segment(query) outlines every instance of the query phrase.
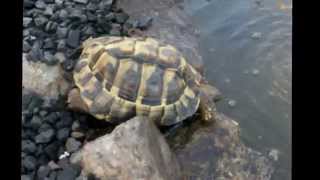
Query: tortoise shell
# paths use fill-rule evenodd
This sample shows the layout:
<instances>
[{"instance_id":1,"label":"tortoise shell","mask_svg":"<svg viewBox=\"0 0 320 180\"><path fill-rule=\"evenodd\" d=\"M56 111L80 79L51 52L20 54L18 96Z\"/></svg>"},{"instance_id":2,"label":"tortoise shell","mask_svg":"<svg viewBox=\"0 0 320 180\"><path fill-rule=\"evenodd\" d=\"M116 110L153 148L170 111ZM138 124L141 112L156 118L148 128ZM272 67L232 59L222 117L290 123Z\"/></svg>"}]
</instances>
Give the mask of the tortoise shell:
<instances>
[{"instance_id":1,"label":"tortoise shell","mask_svg":"<svg viewBox=\"0 0 320 180\"><path fill-rule=\"evenodd\" d=\"M163 125L171 125L183 120L195 113L198 108L200 99L198 87L201 77L191 65L189 65L179 51L171 45L165 44L155 39L147 37L143 38L109 37L91 38L83 42L83 49L80 58L75 67L74 72L74 77L75 85L80 89L80 97L87 106L90 114L94 116L98 119L103 119L113 122L119 122L127 120L137 115L147 116L158 124Z\"/></svg>"}]
</instances>

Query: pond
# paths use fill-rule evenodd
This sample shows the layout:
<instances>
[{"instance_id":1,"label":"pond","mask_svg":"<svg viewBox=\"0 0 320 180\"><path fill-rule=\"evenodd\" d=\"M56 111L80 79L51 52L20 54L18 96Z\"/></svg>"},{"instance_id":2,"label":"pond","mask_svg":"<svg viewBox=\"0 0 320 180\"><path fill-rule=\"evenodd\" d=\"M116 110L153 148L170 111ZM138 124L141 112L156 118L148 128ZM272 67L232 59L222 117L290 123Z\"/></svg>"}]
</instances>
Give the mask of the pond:
<instances>
[{"instance_id":1,"label":"pond","mask_svg":"<svg viewBox=\"0 0 320 180\"><path fill-rule=\"evenodd\" d=\"M278 159L275 165L275 172L273 176L273 180L284 180L291 179L291 98L292 46L292 10L291 6L292 2L287 1L275 0L268 1L264 0L184 0L184 9L192 18L198 30L200 37L200 52L206 66L206 76L211 83L218 87L223 94L224 98L218 105L218 110L233 118L239 122L241 129L241 138L248 146L266 154L273 150L279 153Z\"/></svg>"}]
</instances>

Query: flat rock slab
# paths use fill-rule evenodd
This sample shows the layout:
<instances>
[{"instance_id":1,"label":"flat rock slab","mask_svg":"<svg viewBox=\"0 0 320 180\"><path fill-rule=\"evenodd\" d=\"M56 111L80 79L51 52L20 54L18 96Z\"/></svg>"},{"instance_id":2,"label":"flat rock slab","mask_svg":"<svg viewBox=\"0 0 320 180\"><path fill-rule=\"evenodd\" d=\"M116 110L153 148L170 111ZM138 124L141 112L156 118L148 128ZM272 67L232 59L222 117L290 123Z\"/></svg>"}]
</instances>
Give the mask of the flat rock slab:
<instances>
[{"instance_id":1,"label":"flat rock slab","mask_svg":"<svg viewBox=\"0 0 320 180\"><path fill-rule=\"evenodd\" d=\"M168 137L168 141L173 151L177 156L179 162L182 168L182 173L184 178L215 179L219 180L226 179L249 180L270 180L274 170L272 161L260 153L244 145L240 138L240 129L237 122L222 114L218 114L217 123L204 125L198 121L190 126L179 129L174 136Z\"/></svg>"},{"instance_id":2,"label":"flat rock slab","mask_svg":"<svg viewBox=\"0 0 320 180\"><path fill-rule=\"evenodd\" d=\"M112 133L101 137L86 144L79 153L78 157L80 157L78 161L82 166L85 174L93 174L97 177L104 180L117 179L117 180L138 179L144 179L148 180L152 179L159 180L173 180L180 179L180 168L178 163L174 154L172 154L166 141L159 131L152 122L147 119L141 118L134 118L124 123L123 123L116 127Z\"/></svg>"},{"instance_id":3,"label":"flat rock slab","mask_svg":"<svg viewBox=\"0 0 320 180\"><path fill-rule=\"evenodd\" d=\"M58 99L59 95L65 95L70 86L71 85L64 80L62 71L59 65L49 66L45 64L40 62L36 62L28 61L25 54L23 54L23 75L22 79L23 83L23 90L26 92L31 92L35 93L39 95L45 99Z\"/></svg>"}]
</instances>

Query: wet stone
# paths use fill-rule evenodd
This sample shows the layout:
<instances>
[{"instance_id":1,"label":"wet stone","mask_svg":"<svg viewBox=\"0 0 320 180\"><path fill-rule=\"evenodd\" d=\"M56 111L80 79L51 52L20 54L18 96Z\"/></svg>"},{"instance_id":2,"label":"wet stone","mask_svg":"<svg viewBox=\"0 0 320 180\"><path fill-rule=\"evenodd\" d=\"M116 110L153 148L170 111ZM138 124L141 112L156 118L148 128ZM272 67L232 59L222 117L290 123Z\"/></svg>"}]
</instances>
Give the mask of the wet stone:
<instances>
[{"instance_id":1,"label":"wet stone","mask_svg":"<svg viewBox=\"0 0 320 180\"><path fill-rule=\"evenodd\" d=\"M76 29L77 30L70 30L68 36L67 41L67 45L68 45L73 48L75 48L79 46L80 32L80 31Z\"/></svg>"},{"instance_id":2,"label":"wet stone","mask_svg":"<svg viewBox=\"0 0 320 180\"><path fill-rule=\"evenodd\" d=\"M78 141L73 138L68 138L67 142L66 143L66 150L71 153L76 151L80 148L81 144L82 143Z\"/></svg>"},{"instance_id":3,"label":"wet stone","mask_svg":"<svg viewBox=\"0 0 320 180\"><path fill-rule=\"evenodd\" d=\"M55 133L53 129L48 129L50 130L47 130L43 132L42 131L39 135L38 134L35 138L36 143L46 143L50 142L53 138L55 134Z\"/></svg>"}]
</instances>

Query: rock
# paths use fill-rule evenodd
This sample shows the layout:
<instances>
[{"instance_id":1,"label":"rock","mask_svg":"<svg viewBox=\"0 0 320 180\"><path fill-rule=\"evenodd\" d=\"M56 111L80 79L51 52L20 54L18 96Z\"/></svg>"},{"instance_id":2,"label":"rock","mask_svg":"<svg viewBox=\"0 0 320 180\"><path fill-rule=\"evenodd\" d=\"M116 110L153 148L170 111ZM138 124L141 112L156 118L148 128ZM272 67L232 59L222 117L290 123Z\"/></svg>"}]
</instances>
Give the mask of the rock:
<instances>
[{"instance_id":1,"label":"rock","mask_svg":"<svg viewBox=\"0 0 320 180\"><path fill-rule=\"evenodd\" d=\"M32 18L27 17L23 17L23 27L25 27L25 28L29 26L32 21Z\"/></svg>"},{"instance_id":2,"label":"rock","mask_svg":"<svg viewBox=\"0 0 320 180\"><path fill-rule=\"evenodd\" d=\"M45 180L56 180L57 174L57 172L53 171L51 171L48 179Z\"/></svg>"},{"instance_id":3,"label":"rock","mask_svg":"<svg viewBox=\"0 0 320 180\"><path fill-rule=\"evenodd\" d=\"M65 55L63 55L65 54L61 52L57 52L54 56L56 60L57 58L58 62L63 63L66 59Z\"/></svg>"},{"instance_id":4,"label":"rock","mask_svg":"<svg viewBox=\"0 0 320 180\"><path fill-rule=\"evenodd\" d=\"M57 133L57 139L61 141L65 141L69 136L70 132L69 128L61 128L63 129L59 129Z\"/></svg>"},{"instance_id":5,"label":"rock","mask_svg":"<svg viewBox=\"0 0 320 180\"><path fill-rule=\"evenodd\" d=\"M81 149L81 163L85 174L92 174L101 179L168 179L166 180L175 179L181 179L179 169L179 165L175 157L171 152L165 140L153 123L153 122L147 119L143 119L136 117L116 127L111 134L106 135L88 143Z\"/></svg>"},{"instance_id":6,"label":"rock","mask_svg":"<svg viewBox=\"0 0 320 180\"><path fill-rule=\"evenodd\" d=\"M88 0L73 0L74 2L83 4L87 4L88 2Z\"/></svg>"},{"instance_id":7,"label":"rock","mask_svg":"<svg viewBox=\"0 0 320 180\"><path fill-rule=\"evenodd\" d=\"M54 57L49 51L45 51L44 54L44 61L45 59L44 63L46 63L46 64L51 66L57 64L58 62L58 60L54 58Z\"/></svg>"},{"instance_id":8,"label":"rock","mask_svg":"<svg viewBox=\"0 0 320 180\"><path fill-rule=\"evenodd\" d=\"M45 9L46 7L46 3L45 5L44 1L40 0L37 0L35 3L35 7L39 9Z\"/></svg>"},{"instance_id":9,"label":"rock","mask_svg":"<svg viewBox=\"0 0 320 180\"><path fill-rule=\"evenodd\" d=\"M50 168L47 166L40 166L37 172L37 178L40 179L46 179L44 178L48 176L50 172Z\"/></svg>"},{"instance_id":10,"label":"rock","mask_svg":"<svg viewBox=\"0 0 320 180\"><path fill-rule=\"evenodd\" d=\"M58 24L52 21L50 21L46 24L45 29L45 31L49 33L55 33L57 28Z\"/></svg>"},{"instance_id":11,"label":"rock","mask_svg":"<svg viewBox=\"0 0 320 180\"><path fill-rule=\"evenodd\" d=\"M80 168L75 166L69 166L63 169L63 170L58 172L57 179L58 180L69 180L76 179L76 178L80 173Z\"/></svg>"},{"instance_id":12,"label":"rock","mask_svg":"<svg viewBox=\"0 0 320 180\"><path fill-rule=\"evenodd\" d=\"M38 130L38 134L39 133L46 131L50 129L52 129L52 128L49 124L45 123L42 123L42 124Z\"/></svg>"},{"instance_id":13,"label":"rock","mask_svg":"<svg viewBox=\"0 0 320 180\"><path fill-rule=\"evenodd\" d=\"M23 140L21 144L22 147L21 148L22 151L29 154L31 153L32 155L36 150L36 146L32 141L28 140Z\"/></svg>"},{"instance_id":14,"label":"rock","mask_svg":"<svg viewBox=\"0 0 320 180\"><path fill-rule=\"evenodd\" d=\"M57 46L57 50L61 51L65 51L66 47L66 42L63 38L62 40L59 40Z\"/></svg>"},{"instance_id":15,"label":"rock","mask_svg":"<svg viewBox=\"0 0 320 180\"><path fill-rule=\"evenodd\" d=\"M44 151L48 157L51 157L49 158L54 160L57 159L59 147L60 144L56 141L54 142L53 142L44 148Z\"/></svg>"},{"instance_id":16,"label":"rock","mask_svg":"<svg viewBox=\"0 0 320 180\"><path fill-rule=\"evenodd\" d=\"M79 45L80 35L80 31L76 29L74 30L70 30L68 36L66 43L67 41L67 45L68 45L72 48L77 48Z\"/></svg>"},{"instance_id":17,"label":"rock","mask_svg":"<svg viewBox=\"0 0 320 180\"><path fill-rule=\"evenodd\" d=\"M56 1L54 0L44 0L45 3L54 3Z\"/></svg>"},{"instance_id":18,"label":"rock","mask_svg":"<svg viewBox=\"0 0 320 180\"><path fill-rule=\"evenodd\" d=\"M34 115L30 122L30 127L35 130L36 130L40 127L42 122L40 118L41 117L35 116Z\"/></svg>"},{"instance_id":19,"label":"rock","mask_svg":"<svg viewBox=\"0 0 320 180\"><path fill-rule=\"evenodd\" d=\"M79 121L74 121L72 125L72 131L79 130L80 126L80 125Z\"/></svg>"},{"instance_id":20,"label":"rock","mask_svg":"<svg viewBox=\"0 0 320 180\"><path fill-rule=\"evenodd\" d=\"M21 180L32 180L32 177L29 175L21 175Z\"/></svg>"},{"instance_id":21,"label":"rock","mask_svg":"<svg viewBox=\"0 0 320 180\"><path fill-rule=\"evenodd\" d=\"M68 33L68 28L62 27L58 27L57 30L57 37L61 39L66 37Z\"/></svg>"},{"instance_id":22,"label":"rock","mask_svg":"<svg viewBox=\"0 0 320 180\"><path fill-rule=\"evenodd\" d=\"M62 95L66 94L69 88L70 84L63 78L60 66L49 66L43 63L36 63L29 61L26 60L25 55L23 55L23 75L22 79L23 83L23 90L27 92L31 92L35 93L45 99L58 99L59 96Z\"/></svg>"},{"instance_id":23,"label":"rock","mask_svg":"<svg viewBox=\"0 0 320 180\"><path fill-rule=\"evenodd\" d=\"M48 19L47 18L43 16L38 16L40 17L36 17L34 20L34 22L37 27L41 27L45 25L47 23Z\"/></svg>"},{"instance_id":24,"label":"rock","mask_svg":"<svg viewBox=\"0 0 320 180\"><path fill-rule=\"evenodd\" d=\"M44 122L45 121L53 125L59 118L59 116L55 113L50 113L49 115L44 118Z\"/></svg>"},{"instance_id":25,"label":"rock","mask_svg":"<svg viewBox=\"0 0 320 180\"><path fill-rule=\"evenodd\" d=\"M100 6L103 10L108 11L110 10L113 4L113 0L103 0L105 1L101 1L99 5L99 8Z\"/></svg>"},{"instance_id":26,"label":"rock","mask_svg":"<svg viewBox=\"0 0 320 180\"><path fill-rule=\"evenodd\" d=\"M53 8L51 6L47 6L44 12L44 16L45 15L49 17L51 17L53 14Z\"/></svg>"},{"instance_id":27,"label":"rock","mask_svg":"<svg viewBox=\"0 0 320 180\"><path fill-rule=\"evenodd\" d=\"M23 41L23 52L25 52L25 53L30 51L31 50L31 46L30 45L27 41Z\"/></svg>"},{"instance_id":28,"label":"rock","mask_svg":"<svg viewBox=\"0 0 320 180\"><path fill-rule=\"evenodd\" d=\"M55 0L55 4L58 5L62 5L64 1L65 0Z\"/></svg>"},{"instance_id":29,"label":"rock","mask_svg":"<svg viewBox=\"0 0 320 180\"><path fill-rule=\"evenodd\" d=\"M48 166L51 170L56 171L54 170L59 170L62 168L53 161L51 161L48 163Z\"/></svg>"},{"instance_id":30,"label":"rock","mask_svg":"<svg viewBox=\"0 0 320 180\"><path fill-rule=\"evenodd\" d=\"M36 143L49 143L53 138L55 134L55 131L53 129L49 129L47 130L42 132L38 135L35 138Z\"/></svg>"},{"instance_id":31,"label":"rock","mask_svg":"<svg viewBox=\"0 0 320 180\"><path fill-rule=\"evenodd\" d=\"M47 111L43 110L42 109L39 113L39 114L41 117L45 117L48 113Z\"/></svg>"},{"instance_id":32,"label":"rock","mask_svg":"<svg viewBox=\"0 0 320 180\"><path fill-rule=\"evenodd\" d=\"M29 9L33 8L34 7L34 3L33 0L24 0L24 4L23 2L24 8Z\"/></svg>"},{"instance_id":33,"label":"rock","mask_svg":"<svg viewBox=\"0 0 320 180\"><path fill-rule=\"evenodd\" d=\"M38 61L42 59L43 58L42 43L40 41L36 41L33 45L30 52L28 54L28 59L32 61ZM26 58L25 56L25 60L27 60Z\"/></svg>"},{"instance_id":34,"label":"rock","mask_svg":"<svg viewBox=\"0 0 320 180\"><path fill-rule=\"evenodd\" d=\"M81 132L75 131L76 132L72 132L71 135L73 137L76 139L81 139L85 137L85 134Z\"/></svg>"},{"instance_id":35,"label":"rock","mask_svg":"<svg viewBox=\"0 0 320 180\"><path fill-rule=\"evenodd\" d=\"M32 156L28 155L30 156L26 156L23 160L23 166L30 171L33 171L36 167L36 159Z\"/></svg>"},{"instance_id":36,"label":"rock","mask_svg":"<svg viewBox=\"0 0 320 180\"><path fill-rule=\"evenodd\" d=\"M110 35L115 36L120 36L121 34L121 25L119 24L112 24L111 29L109 33Z\"/></svg>"},{"instance_id":37,"label":"rock","mask_svg":"<svg viewBox=\"0 0 320 180\"><path fill-rule=\"evenodd\" d=\"M63 10L60 10L59 14L59 18L62 19L66 19L67 18L69 14L68 13L65 9L61 9Z\"/></svg>"},{"instance_id":38,"label":"rock","mask_svg":"<svg viewBox=\"0 0 320 180\"><path fill-rule=\"evenodd\" d=\"M195 121L191 126L186 126L178 129L175 135L168 137L168 141L173 151L176 154L184 172L185 172L184 176L197 174L199 179L206 179L206 177L211 177L211 179L240 179L238 180L253 179L270 180L274 170L272 162L270 161L260 153L249 148L244 145L240 138L240 131L238 123L222 114L218 114L216 123L204 125L199 121Z\"/></svg>"},{"instance_id":39,"label":"rock","mask_svg":"<svg viewBox=\"0 0 320 180\"><path fill-rule=\"evenodd\" d=\"M152 17L145 17L141 19L138 24L138 28L143 29L141 30L146 30L148 28L152 25L153 19Z\"/></svg>"},{"instance_id":40,"label":"rock","mask_svg":"<svg viewBox=\"0 0 320 180\"><path fill-rule=\"evenodd\" d=\"M81 146L81 142L80 142L73 138L68 138L66 142L66 150L70 153L77 151L80 147Z\"/></svg>"},{"instance_id":41,"label":"rock","mask_svg":"<svg viewBox=\"0 0 320 180\"><path fill-rule=\"evenodd\" d=\"M129 19L129 15L125 13L116 13L115 15L115 19L117 23L123 24L124 23Z\"/></svg>"}]
</instances>

